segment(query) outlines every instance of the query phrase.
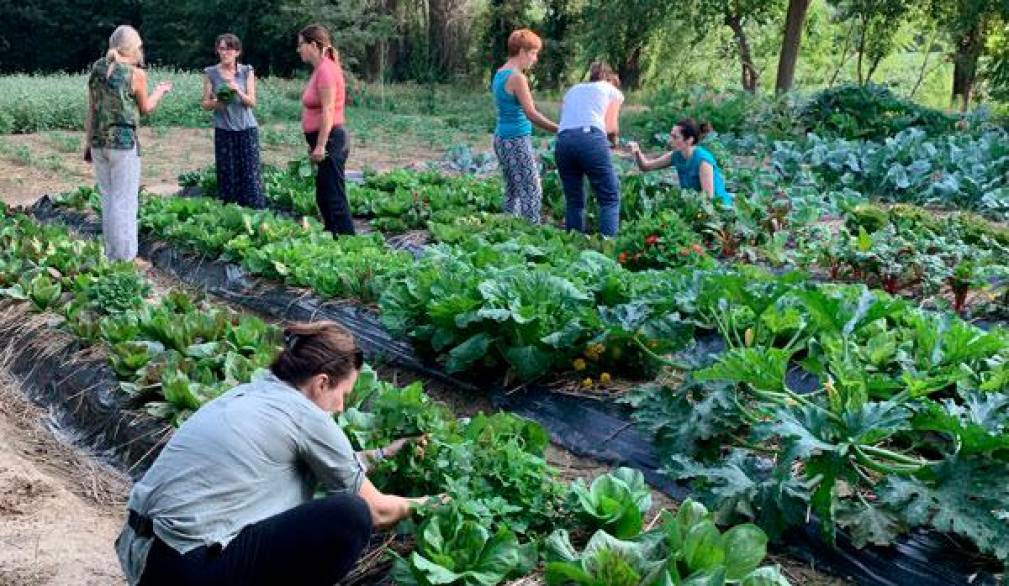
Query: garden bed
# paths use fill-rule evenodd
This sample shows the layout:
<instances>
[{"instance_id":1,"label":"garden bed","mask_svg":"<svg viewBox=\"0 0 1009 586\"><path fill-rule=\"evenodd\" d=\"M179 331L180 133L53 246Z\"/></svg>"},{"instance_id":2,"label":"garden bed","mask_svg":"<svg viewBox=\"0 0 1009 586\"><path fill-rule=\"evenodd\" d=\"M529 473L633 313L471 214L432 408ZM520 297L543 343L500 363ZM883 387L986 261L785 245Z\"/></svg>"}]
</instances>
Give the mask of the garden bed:
<instances>
[{"instance_id":1,"label":"garden bed","mask_svg":"<svg viewBox=\"0 0 1009 586\"><path fill-rule=\"evenodd\" d=\"M370 354L471 391L479 387L498 405L543 423L557 442L574 453L588 455L603 461L633 465L643 471L650 482L675 498L682 499L688 491L658 473L659 462L652 444L634 428L626 409L594 401L563 396L531 385L509 392L490 381L476 384L443 373L436 366L415 357L409 345L398 342L384 332L374 314L353 304L327 302L299 291L249 278L235 265L218 261L207 261L196 255L180 253L170 246L145 240L142 248L155 264L183 280L229 300L284 319L333 319L344 324L362 339L362 344ZM865 584L943 584L962 583L980 568L970 562L968 553L950 548L944 538L927 532L916 532L889 548L870 547L859 550L851 546L843 532L839 532L838 548L831 548L818 539L816 525L810 524L805 529L787 534L787 552L801 559L815 560L816 565L838 575L850 576ZM55 209L43 202L33 210L40 219L68 224L85 231L95 229L98 223L83 214Z\"/></svg>"}]
</instances>

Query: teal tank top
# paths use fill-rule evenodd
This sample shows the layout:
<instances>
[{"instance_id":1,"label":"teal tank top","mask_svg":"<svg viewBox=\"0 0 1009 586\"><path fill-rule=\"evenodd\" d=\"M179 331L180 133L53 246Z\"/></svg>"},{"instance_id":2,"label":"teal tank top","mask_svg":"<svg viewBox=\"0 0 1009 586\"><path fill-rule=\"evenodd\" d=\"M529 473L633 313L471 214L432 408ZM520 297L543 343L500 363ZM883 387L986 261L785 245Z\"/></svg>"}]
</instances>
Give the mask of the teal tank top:
<instances>
[{"instance_id":1,"label":"teal tank top","mask_svg":"<svg viewBox=\"0 0 1009 586\"><path fill-rule=\"evenodd\" d=\"M529 135L532 133L532 125L515 96L507 92L505 85L513 70L500 70L494 74L491 86L491 92L494 98L497 111L497 122L495 130L495 136L505 139Z\"/></svg>"},{"instance_id":2,"label":"teal tank top","mask_svg":"<svg viewBox=\"0 0 1009 586\"><path fill-rule=\"evenodd\" d=\"M713 179L714 197L719 200L725 205L732 205L733 199L732 195L726 191L723 176L717 163L711 152L701 146L696 146L690 160L686 160L678 151L672 152L671 163L676 170L681 188L701 191L699 172L701 162L707 162L713 167Z\"/></svg>"}]
</instances>

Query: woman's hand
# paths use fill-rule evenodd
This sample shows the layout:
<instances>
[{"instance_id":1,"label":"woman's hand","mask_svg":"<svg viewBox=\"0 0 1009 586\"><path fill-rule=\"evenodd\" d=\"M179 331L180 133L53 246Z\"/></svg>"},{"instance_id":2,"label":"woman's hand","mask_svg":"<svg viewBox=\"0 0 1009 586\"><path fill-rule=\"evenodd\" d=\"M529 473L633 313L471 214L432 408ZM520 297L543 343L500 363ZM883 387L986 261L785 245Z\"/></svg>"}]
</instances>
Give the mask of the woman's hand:
<instances>
[{"instance_id":1,"label":"woman's hand","mask_svg":"<svg viewBox=\"0 0 1009 586\"><path fill-rule=\"evenodd\" d=\"M158 83L154 89L153 94L160 97L166 94L172 90L173 86L172 81L164 81Z\"/></svg>"},{"instance_id":2,"label":"woman's hand","mask_svg":"<svg viewBox=\"0 0 1009 586\"><path fill-rule=\"evenodd\" d=\"M418 449L423 450L428 445L428 437L425 433L424 435L397 439L392 442L382 450L386 457L392 457L399 453L406 446L411 443L415 443Z\"/></svg>"},{"instance_id":3,"label":"woman's hand","mask_svg":"<svg viewBox=\"0 0 1009 586\"><path fill-rule=\"evenodd\" d=\"M320 163L326 158L326 154L324 146L317 146L312 150L311 150L309 155L310 159L314 163Z\"/></svg>"}]
</instances>

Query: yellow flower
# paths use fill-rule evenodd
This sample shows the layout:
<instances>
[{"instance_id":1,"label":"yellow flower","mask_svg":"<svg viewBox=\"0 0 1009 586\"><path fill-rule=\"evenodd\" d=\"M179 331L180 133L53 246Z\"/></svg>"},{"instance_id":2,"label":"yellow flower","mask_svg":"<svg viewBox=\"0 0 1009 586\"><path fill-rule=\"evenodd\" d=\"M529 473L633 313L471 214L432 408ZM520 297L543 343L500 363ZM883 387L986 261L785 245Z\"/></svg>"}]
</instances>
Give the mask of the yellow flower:
<instances>
[{"instance_id":1,"label":"yellow flower","mask_svg":"<svg viewBox=\"0 0 1009 586\"><path fill-rule=\"evenodd\" d=\"M587 377L581 381L581 387L584 388L591 388L593 384L593 381L591 377Z\"/></svg>"},{"instance_id":2,"label":"yellow flower","mask_svg":"<svg viewBox=\"0 0 1009 586\"><path fill-rule=\"evenodd\" d=\"M586 364L585 360L581 358L578 358L573 361L573 366L576 371L581 371L586 368Z\"/></svg>"},{"instance_id":3,"label":"yellow flower","mask_svg":"<svg viewBox=\"0 0 1009 586\"><path fill-rule=\"evenodd\" d=\"M611 381L611 376L608 372L604 372L600 374L599 380L601 384L609 384Z\"/></svg>"}]
</instances>

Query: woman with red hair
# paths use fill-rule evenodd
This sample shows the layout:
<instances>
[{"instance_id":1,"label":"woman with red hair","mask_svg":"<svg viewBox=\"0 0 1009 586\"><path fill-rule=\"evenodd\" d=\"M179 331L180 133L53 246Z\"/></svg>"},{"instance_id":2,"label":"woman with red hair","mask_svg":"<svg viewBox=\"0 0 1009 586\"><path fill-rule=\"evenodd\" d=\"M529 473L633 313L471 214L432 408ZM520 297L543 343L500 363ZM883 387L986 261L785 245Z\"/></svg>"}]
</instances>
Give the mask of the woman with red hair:
<instances>
[{"instance_id":1,"label":"woman with red hair","mask_svg":"<svg viewBox=\"0 0 1009 586\"><path fill-rule=\"evenodd\" d=\"M496 72L490 85L497 111L497 121L494 137L494 148L505 179L504 208L505 213L520 216L535 224L539 224L542 198L542 190L535 153L531 138L533 123L549 132L557 132L557 125L537 111L533 100L528 80L524 72L537 62L539 53L543 45L541 38L527 28L512 32L508 41L508 60Z\"/></svg>"}]
</instances>

